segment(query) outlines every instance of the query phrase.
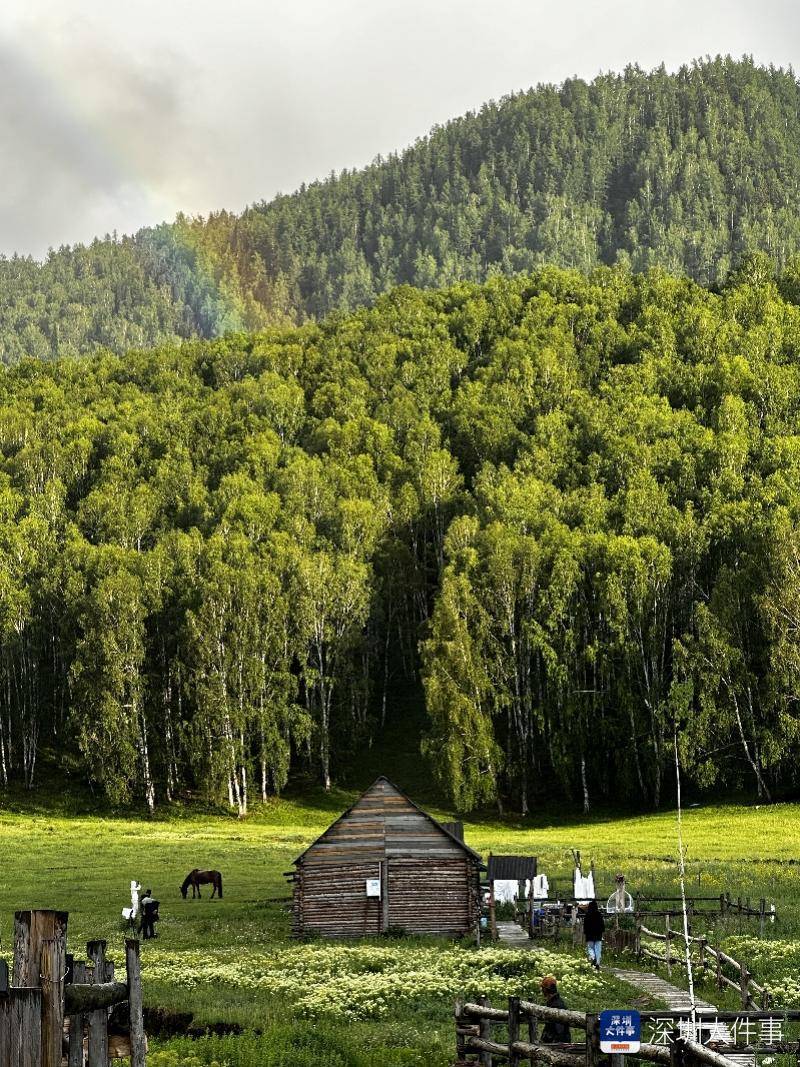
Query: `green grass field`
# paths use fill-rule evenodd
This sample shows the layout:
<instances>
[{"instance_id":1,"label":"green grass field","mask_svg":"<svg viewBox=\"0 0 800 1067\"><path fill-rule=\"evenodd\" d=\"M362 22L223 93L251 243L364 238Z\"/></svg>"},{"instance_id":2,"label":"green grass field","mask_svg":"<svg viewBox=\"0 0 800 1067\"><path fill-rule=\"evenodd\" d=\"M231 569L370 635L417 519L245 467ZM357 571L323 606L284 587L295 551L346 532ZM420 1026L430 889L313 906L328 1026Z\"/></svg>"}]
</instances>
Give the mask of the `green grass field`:
<instances>
[{"instance_id":1,"label":"green grass field","mask_svg":"<svg viewBox=\"0 0 800 1067\"><path fill-rule=\"evenodd\" d=\"M184 1067L214 1063L236 1067L446 1065L453 1053L451 1010L454 995L486 992L500 999L512 992L533 996L545 968L559 975L570 1006L596 1008L620 1003L630 992L605 975L598 979L573 951L542 958L503 949L481 950L409 939L347 945L289 940L283 876L294 858L353 798L344 792L271 802L242 822L219 814L176 810L151 822L132 815L101 817L74 811L37 810L27 799L0 813L0 936L7 955L15 908L51 907L70 911L69 944L77 951L88 938L106 937L111 955L121 960L123 933L118 919L132 876L151 886L162 903L159 940L143 947L146 1001L172 1011L191 1012L198 1025L237 1024L247 1031L239 1035L153 1041L153 1067ZM701 894L765 897L778 906L778 920L762 943L752 941L758 925L732 920L712 933L747 956L758 980L766 979L785 1001L800 1006L799 868L790 862L800 857L800 807L791 804L757 808L731 805L689 810L683 818L690 887ZM479 851L535 853L550 877L570 881L573 847L596 864L599 896L611 893L615 872L624 871L630 888L664 893L677 891L674 813L555 821L544 813L527 821L479 819L465 825L467 842ZM195 866L220 868L224 875L224 900L182 901L178 888L186 872Z\"/></svg>"}]
</instances>

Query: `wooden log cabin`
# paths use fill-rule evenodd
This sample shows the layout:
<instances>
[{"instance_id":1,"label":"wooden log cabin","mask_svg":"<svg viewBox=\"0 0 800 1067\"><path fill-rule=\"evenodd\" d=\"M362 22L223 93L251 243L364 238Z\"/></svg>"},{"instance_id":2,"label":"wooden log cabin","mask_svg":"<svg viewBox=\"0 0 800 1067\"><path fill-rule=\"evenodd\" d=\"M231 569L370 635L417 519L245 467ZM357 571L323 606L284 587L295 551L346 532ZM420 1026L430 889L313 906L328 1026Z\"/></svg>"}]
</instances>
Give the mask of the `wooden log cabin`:
<instances>
[{"instance_id":1,"label":"wooden log cabin","mask_svg":"<svg viewBox=\"0 0 800 1067\"><path fill-rule=\"evenodd\" d=\"M385 777L381 777L294 861L295 869L289 876L293 881L293 933L297 936L313 934L335 938L372 936L399 928L409 933L459 937L476 932L480 917L480 872L484 869L480 856L419 807Z\"/></svg>"}]
</instances>

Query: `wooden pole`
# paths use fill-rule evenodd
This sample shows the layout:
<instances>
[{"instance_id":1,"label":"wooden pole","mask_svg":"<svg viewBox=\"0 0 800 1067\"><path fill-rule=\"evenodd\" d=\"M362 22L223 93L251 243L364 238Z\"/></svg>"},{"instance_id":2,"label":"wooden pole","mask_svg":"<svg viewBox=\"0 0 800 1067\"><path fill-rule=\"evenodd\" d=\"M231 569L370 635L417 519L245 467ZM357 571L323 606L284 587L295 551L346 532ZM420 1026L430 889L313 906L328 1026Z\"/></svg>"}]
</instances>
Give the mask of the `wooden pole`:
<instances>
[{"instance_id":1,"label":"wooden pole","mask_svg":"<svg viewBox=\"0 0 800 1067\"><path fill-rule=\"evenodd\" d=\"M463 1016L461 999L455 1001L454 1011L456 1034L456 1058L458 1062L462 1062L465 1058L466 1054L466 1047L463 1034L465 1020Z\"/></svg>"},{"instance_id":2,"label":"wooden pole","mask_svg":"<svg viewBox=\"0 0 800 1067\"><path fill-rule=\"evenodd\" d=\"M665 916L665 950L666 966L668 974L671 978L671 940L670 917L668 911Z\"/></svg>"},{"instance_id":3,"label":"wooden pole","mask_svg":"<svg viewBox=\"0 0 800 1067\"><path fill-rule=\"evenodd\" d=\"M84 1017L82 1013L69 1015L69 1040L68 1067L84 1067L84 1052L83 1021ZM82 984L87 982L87 968L84 961L74 961L72 971L72 978L74 983Z\"/></svg>"},{"instance_id":4,"label":"wooden pole","mask_svg":"<svg viewBox=\"0 0 800 1067\"><path fill-rule=\"evenodd\" d=\"M108 1015L107 1008L100 1008L89 1013L88 1020L88 1067L107 1067L108 1061ZM105 976L105 958L106 942L102 940L96 940L87 943L87 953L90 963L94 964L93 984L103 984Z\"/></svg>"},{"instance_id":5,"label":"wooden pole","mask_svg":"<svg viewBox=\"0 0 800 1067\"><path fill-rule=\"evenodd\" d=\"M491 1020L487 1018L479 1018L479 1038L486 1040L491 1041ZM481 1051L479 1058L480 1067L492 1067L492 1057L490 1052L486 1051ZM483 996L478 999L479 1006L483 1007L491 1007L488 997ZM133 1062L131 1067L134 1067Z\"/></svg>"},{"instance_id":6,"label":"wooden pole","mask_svg":"<svg viewBox=\"0 0 800 1067\"><path fill-rule=\"evenodd\" d=\"M146 1039L144 1031L140 959L140 944L138 940L132 939L126 939L126 960L130 1025L130 1045L131 1049L130 1062L131 1067L145 1067L146 1061Z\"/></svg>"},{"instance_id":7,"label":"wooden pole","mask_svg":"<svg viewBox=\"0 0 800 1067\"><path fill-rule=\"evenodd\" d=\"M66 936L68 913L49 910L28 910L15 912L14 935L13 984L17 987L39 987L41 970L41 948L43 940L57 938L66 942Z\"/></svg>"},{"instance_id":8,"label":"wooden pole","mask_svg":"<svg viewBox=\"0 0 800 1067\"><path fill-rule=\"evenodd\" d=\"M599 1038L598 1034L599 1022L597 1015L593 1014L586 1014L586 1067L597 1067L599 1056Z\"/></svg>"},{"instance_id":9,"label":"wooden pole","mask_svg":"<svg viewBox=\"0 0 800 1067\"><path fill-rule=\"evenodd\" d=\"M527 1012L529 1042L535 1045L538 1041L538 1025L537 1016L531 1012Z\"/></svg>"},{"instance_id":10,"label":"wooden pole","mask_svg":"<svg viewBox=\"0 0 800 1067\"><path fill-rule=\"evenodd\" d=\"M12 988L9 995L10 1030L9 1039L9 1067L41 1067L42 1061L42 992L40 987Z\"/></svg>"},{"instance_id":11,"label":"wooden pole","mask_svg":"<svg viewBox=\"0 0 800 1067\"><path fill-rule=\"evenodd\" d=\"M519 1067L520 1061L520 1057L518 1053L514 1051L514 1044L519 1041L520 1036L519 1032L520 1020L519 997L510 996L508 1000L508 1032L509 1054L508 1062L510 1067Z\"/></svg>"},{"instance_id":12,"label":"wooden pole","mask_svg":"<svg viewBox=\"0 0 800 1067\"><path fill-rule=\"evenodd\" d=\"M495 900L494 883L493 879L490 883L489 907L490 915L490 932L493 940L497 939L496 909Z\"/></svg>"},{"instance_id":13,"label":"wooden pole","mask_svg":"<svg viewBox=\"0 0 800 1067\"><path fill-rule=\"evenodd\" d=\"M61 1067L64 1020L64 984L66 972L66 946L62 931L61 937L43 939L41 943L40 976L42 991L42 1067Z\"/></svg>"},{"instance_id":14,"label":"wooden pole","mask_svg":"<svg viewBox=\"0 0 800 1067\"><path fill-rule=\"evenodd\" d=\"M11 998L9 993L6 989L0 996L0 1064L5 1065L10 1063L11 1053Z\"/></svg>"},{"instance_id":15,"label":"wooden pole","mask_svg":"<svg viewBox=\"0 0 800 1067\"><path fill-rule=\"evenodd\" d=\"M749 992L748 988L750 975L745 964L740 962L740 979L741 1001L742 1010L747 1010L749 1003Z\"/></svg>"},{"instance_id":16,"label":"wooden pole","mask_svg":"<svg viewBox=\"0 0 800 1067\"><path fill-rule=\"evenodd\" d=\"M759 917L759 937L764 938L765 917L766 911L766 903L765 898L760 898Z\"/></svg>"}]
</instances>

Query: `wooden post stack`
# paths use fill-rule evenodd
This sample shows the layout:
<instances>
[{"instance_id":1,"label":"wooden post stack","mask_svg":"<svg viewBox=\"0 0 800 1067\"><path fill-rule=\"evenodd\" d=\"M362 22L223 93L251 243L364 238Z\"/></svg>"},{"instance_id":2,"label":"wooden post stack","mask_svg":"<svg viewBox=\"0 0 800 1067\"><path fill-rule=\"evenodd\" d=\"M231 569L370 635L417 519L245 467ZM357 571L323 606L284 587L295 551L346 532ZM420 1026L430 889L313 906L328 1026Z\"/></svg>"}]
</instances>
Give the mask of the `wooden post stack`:
<instances>
[{"instance_id":1,"label":"wooden post stack","mask_svg":"<svg viewBox=\"0 0 800 1067\"><path fill-rule=\"evenodd\" d=\"M114 1056L130 1055L132 1067L146 1067L146 1040L143 1027L141 980L138 942L126 942L127 983L114 981L114 965L105 960L106 942L92 941L86 948L93 965L91 974L86 964L67 955L67 913L48 910L16 912L14 930L13 984L9 985L7 967L0 965L0 1067L61 1067L64 1054L65 1038L68 1034L66 1067L108 1067L111 1046L109 1036L109 1011L114 1005L128 1003L131 1033L114 1035ZM84 1042L84 1017L88 1017L88 1041Z\"/></svg>"}]
</instances>

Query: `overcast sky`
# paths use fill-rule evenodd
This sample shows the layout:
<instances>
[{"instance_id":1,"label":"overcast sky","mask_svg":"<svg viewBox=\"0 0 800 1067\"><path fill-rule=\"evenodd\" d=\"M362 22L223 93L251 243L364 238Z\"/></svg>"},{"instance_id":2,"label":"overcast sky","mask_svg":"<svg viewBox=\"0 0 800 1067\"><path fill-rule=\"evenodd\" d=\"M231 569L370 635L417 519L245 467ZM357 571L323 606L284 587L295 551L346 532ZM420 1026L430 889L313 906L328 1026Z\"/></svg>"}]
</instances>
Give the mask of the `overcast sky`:
<instances>
[{"instance_id":1,"label":"overcast sky","mask_svg":"<svg viewBox=\"0 0 800 1067\"><path fill-rule=\"evenodd\" d=\"M97 0L0 0L0 252L20 251L40 256L50 247L173 218L179 210L194 214L224 207L236 210L342 168L357 166L410 143L436 124L518 89L575 75L588 78L635 62L648 69L663 61L670 69L705 54L751 54L760 62L800 68L800 0L557 0Z\"/></svg>"}]
</instances>

